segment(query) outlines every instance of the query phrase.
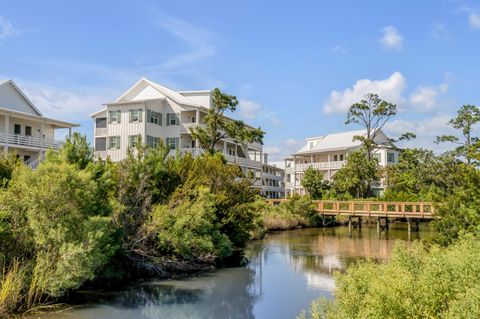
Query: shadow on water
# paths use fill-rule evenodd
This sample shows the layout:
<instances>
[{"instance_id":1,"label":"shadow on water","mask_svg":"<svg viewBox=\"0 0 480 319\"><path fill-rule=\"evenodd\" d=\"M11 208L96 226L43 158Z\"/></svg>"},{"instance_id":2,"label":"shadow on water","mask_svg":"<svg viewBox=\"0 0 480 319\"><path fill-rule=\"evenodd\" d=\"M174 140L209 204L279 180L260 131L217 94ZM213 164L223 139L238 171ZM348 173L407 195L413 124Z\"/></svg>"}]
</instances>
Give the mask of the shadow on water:
<instances>
[{"instance_id":1,"label":"shadow on water","mask_svg":"<svg viewBox=\"0 0 480 319\"><path fill-rule=\"evenodd\" d=\"M84 305L71 311L58 314L49 314L44 318L57 319L91 319L95 318L116 319L133 318L204 319L234 319L293 318L314 299L320 296L332 298L335 285L333 277L333 271L343 271L351 264L361 259L372 258L380 263L388 260L396 240L408 240L408 233L404 224L392 224L388 232L377 232L376 225L366 225L349 233L348 227L338 227L318 229L303 229L269 234L262 240L251 242L246 253L250 262L247 266L223 269L196 277L174 280L150 281L114 294L102 295L95 293L84 293L78 301ZM431 236L432 232L426 224L422 224L420 231L412 233L410 239L417 239Z\"/></svg>"}]
</instances>

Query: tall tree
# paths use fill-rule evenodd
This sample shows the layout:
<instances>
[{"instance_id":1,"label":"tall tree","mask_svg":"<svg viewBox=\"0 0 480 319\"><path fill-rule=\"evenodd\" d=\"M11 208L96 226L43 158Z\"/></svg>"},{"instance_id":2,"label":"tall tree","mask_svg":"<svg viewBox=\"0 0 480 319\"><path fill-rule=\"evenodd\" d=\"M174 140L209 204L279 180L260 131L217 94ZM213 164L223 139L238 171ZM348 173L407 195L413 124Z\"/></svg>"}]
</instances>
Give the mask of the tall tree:
<instances>
[{"instance_id":1,"label":"tall tree","mask_svg":"<svg viewBox=\"0 0 480 319\"><path fill-rule=\"evenodd\" d=\"M451 119L448 124L454 128L462 132L463 140L453 135L443 135L437 137L436 143L450 142L458 145L455 150L456 155L464 157L469 165L472 161L478 158L479 143L479 138L472 135L474 127L480 120L480 109L473 105L463 105L457 112L457 116Z\"/></svg>"},{"instance_id":2,"label":"tall tree","mask_svg":"<svg viewBox=\"0 0 480 319\"><path fill-rule=\"evenodd\" d=\"M264 133L260 128L249 128L243 121L230 119L225 116L225 112L235 112L238 101L235 96L226 94L215 88L212 94L212 105L204 119L204 126L199 126L191 129L192 137L198 140L201 147L206 151L212 154L216 152L215 146L217 142L225 138L229 138L238 143L248 143L255 142L262 143L263 139Z\"/></svg>"},{"instance_id":3,"label":"tall tree","mask_svg":"<svg viewBox=\"0 0 480 319\"><path fill-rule=\"evenodd\" d=\"M358 124L366 129L366 136L357 136L353 139L361 141L367 153L368 160L371 161L375 150L378 146L376 139L387 122L397 114L397 106L380 98L377 94L369 93L366 98L350 106L345 124ZM415 138L415 134L409 132L404 134L396 140L391 140L391 142L403 140L409 140Z\"/></svg>"},{"instance_id":4,"label":"tall tree","mask_svg":"<svg viewBox=\"0 0 480 319\"><path fill-rule=\"evenodd\" d=\"M304 188L313 199L321 199L324 193L330 189L330 185L328 181L324 179L324 175L323 172L314 169L310 167L304 173L301 183Z\"/></svg>"}]
</instances>

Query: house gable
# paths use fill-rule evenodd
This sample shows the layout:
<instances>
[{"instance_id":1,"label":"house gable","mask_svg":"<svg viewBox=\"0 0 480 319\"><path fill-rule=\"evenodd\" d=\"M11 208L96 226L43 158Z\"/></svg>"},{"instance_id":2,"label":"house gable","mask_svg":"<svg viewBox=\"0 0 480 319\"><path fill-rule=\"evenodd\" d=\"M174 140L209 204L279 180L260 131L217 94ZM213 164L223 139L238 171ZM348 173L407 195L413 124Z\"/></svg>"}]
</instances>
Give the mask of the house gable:
<instances>
[{"instance_id":1,"label":"house gable","mask_svg":"<svg viewBox=\"0 0 480 319\"><path fill-rule=\"evenodd\" d=\"M12 80L7 80L0 83L0 108L10 109L10 110L41 116L42 114L16 85Z\"/></svg>"}]
</instances>

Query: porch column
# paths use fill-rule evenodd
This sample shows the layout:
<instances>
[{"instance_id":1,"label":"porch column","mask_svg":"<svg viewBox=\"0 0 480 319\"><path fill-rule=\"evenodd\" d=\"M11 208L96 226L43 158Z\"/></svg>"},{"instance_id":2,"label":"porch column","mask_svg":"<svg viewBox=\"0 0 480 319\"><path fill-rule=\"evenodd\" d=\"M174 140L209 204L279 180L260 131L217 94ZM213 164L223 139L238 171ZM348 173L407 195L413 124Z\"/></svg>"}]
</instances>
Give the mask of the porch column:
<instances>
[{"instance_id":1,"label":"porch column","mask_svg":"<svg viewBox=\"0 0 480 319\"><path fill-rule=\"evenodd\" d=\"M9 115L5 115L4 124L5 142L4 152L7 153L8 151L8 143L9 125Z\"/></svg>"},{"instance_id":2,"label":"porch column","mask_svg":"<svg viewBox=\"0 0 480 319\"><path fill-rule=\"evenodd\" d=\"M196 111L195 120L196 118L196 123L199 124L200 122L200 113L198 109Z\"/></svg>"},{"instance_id":3,"label":"porch column","mask_svg":"<svg viewBox=\"0 0 480 319\"><path fill-rule=\"evenodd\" d=\"M296 191L296 159L294 155L293 157L293 189L295 193Z\"/></svg>"},{"instance_id":4,"label":"porch column","mask_svg":"<svg viewBox=\"0 0 480 319\"><path fill-rule=\"evenodd\" d=\"M72 128L70 127L69 126L68 139L71 139L72 132Z\"/></svg>"},{"instance_id":5,"label":"porch column","mask_svg":"<svg viewBox=\"0 0 480 319\"><path fill-rule=\"evenodd\" d=\"M223 150L224 154L227 155L227 143L228 142L224 141L224 145Z\"/></svg>"},{"instance_id":6,"label":"porch column","mask_svg":"<svg viewBox=\"0 0 480 319\"><path fill-rule=\"evenodd\" d=\"M40 131L41 147L41 151L43 154L44 144L44 137L45 139L44 132L44 123L42 120L41 125Z\"/></svg>"}]
</instances>

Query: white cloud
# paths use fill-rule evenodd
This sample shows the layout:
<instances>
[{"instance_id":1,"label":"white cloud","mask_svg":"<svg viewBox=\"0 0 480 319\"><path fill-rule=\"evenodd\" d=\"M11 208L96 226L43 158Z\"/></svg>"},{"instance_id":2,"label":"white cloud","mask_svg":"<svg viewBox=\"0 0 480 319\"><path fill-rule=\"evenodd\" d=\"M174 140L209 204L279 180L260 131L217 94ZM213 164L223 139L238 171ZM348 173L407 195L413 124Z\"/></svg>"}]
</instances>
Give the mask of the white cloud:
<instances>
[{"instance_id":1,"label":"white cloud","mask_svg":"<svg viewBox=\"0 0 480 319\"><path fill-rule=\"evenodd\" d=\"M115 90L111 90L105 89L100 91L92 89L80 90L72 90L46 86L34 83L30 83L21 87L30 100L36 105L45 116L74 122L79 120L88 119L90 114L102 108L102 104L111 101L119 93Z\"/></svg>"},{"instance_id":2,"label":"white cloud","mask_svg":"<svg viewBox=\"0 0 480 319\"><path fill-rule=\"evenodd\" d=\"M274 156L280 154L280 148L275 146L271 146L273 147L265 147L263 148L263 152L270 155L270 156Z\"/></svg>"},{"instance_id":3,"label":"white cloud","mask_svg":"<svg viewBox=\"0 0 480 319\"><path fill-rule=\"evenodd\" d=\"M258 103L254 101L245 99L240 99L237 108L240 116L245 119L250 120L257 118L262 110L262 106Z\"/></svg>"},{"instance_id":4,"label":"white cloud","mask_svg":"<svg viewBox=\"0 0 480 319\"><path fill-rule=\"evenodd\" d=\"M270 120L271 120L272 124L276 126L277 127L282 127L283 125L281 121L278 117L274 116L272 116Z\"/></svg>"},{"instance_id":5,"label":"white cloud","mask_svg":"<svg viewBox=\"0 0 480 319\"><path fill-rule=\"evenodd\" d=\"M285 145L289 147L296 146L298 142L294 139L288 139L285 141Z\"/></svg>"},{"instance_id":6,"label":"white cloud","mask_svg":"<svg viewBox=\"0 0 480 319\"><path fill-rule=\"evenodd\" d=\"M181 53L170 58L159 66L163 69L173 69L181 67L190 66L200 61L215 55L217 52L213 43L213 34L207 30L189 23L185 21L162 14L157 14L154 23L177 37L185 43L188 47L187 52Z\"/></svg>"},{"instance_id":7,"label":"white cloud","mask_svg":"<svg viewBox=\"0 0 480 319\"><path fill-rule=\"evenodd\" d=\"M381 30L382 34L382 36L379 40L379 41L384 49L392 51L399 51L403 49L403 36L399 34L398 30L396 27L392 26L386 26Z\"/></svg>"},{"instance_id":8,"label":"white cloud","mask_svg":"<svg viewBox=\"0 0 480 319\"><path fill-rule=\"evenodd\" d=\"M397 119L387 123L385 126L385 132L392 137L397 137L406 132L412 132L416 134L417 138L398 146L405 147L412 147L433 149L438 152L442 152L448 149L450 145L444 144L436 145L434 142L437 136L448 134L453 134L455 133L447 123L450 120L451 116L447 114L438 114L430 118L416 121L412 120Z\"/></svg>"},{"instance_id":9,"label":"white cloud","mask_svg":"<svg viewBox=\"0 0 480 319\"><path fill-rule=\"evenodd\" d=\"M347 53L347 49L344 47L339 45L335 45L330 48L330 51L334 53Z\"/></svg>"},{"instance_id":10,"label":"white cloud","mask_svg":"<svg viewBox=\"0 0 480 319\"><path fill-rule=\"evenodd\" d=\"M468 18L470 26L474 29L480 29L480 13L475 12L471 12L469 15L469 18Z\"/></svg>"},{"instance_id":11,"label":"white cloud","mask_svg":"<svg viewBox=\"0 0 480 319\"><path fill-rule=\"evenodd\" d=\"M10 21L4 17L0 15L0 39L4 39L8 37L12 37L20 34L20 31L14 27Z\"/></svg>"},{"instance_id":12,"label":"white cloud","mask_svg":"<svg viewBox=\"0 0 480 319\"><path fill-rule=\"evenodd\" d=\"M451 38L451 34L450 32L443 23L436 21L432 26L432 33L434 38L438 40L450 40Z\"/></svg>"},{"instance_id":13,"label":"white cloud","mask_svg":"<svg viewBox=\"0 0 480 319\"><path fill-rule=\"evenodd\" d=\"M432 111L437 104L437 98L439 94L448 92L448 84L443 84L435 87L433 86L422 86L418 87L416 91L410 96L409 101L412 107L414 107L416 111Z\"/></svg>"},{"instance_id":14,"label":"white cloud","mask_svg":"<svg viewBox=\"0 0 480 319\"><path fill-rule=\"evenodd\" d=\"M394 72L390 77L380 80L363 79L356 81L352 88L347 88L342 92L336 91L332 91L328 100L324 107L324 112L327 114L340 113L345 113L351 105L364 98L367 93L376 93L383 99L387 100L393 103L399 103L403 102L402 94L406 86L406 78L399 72Z\"/></svg>"}]
</instances>

